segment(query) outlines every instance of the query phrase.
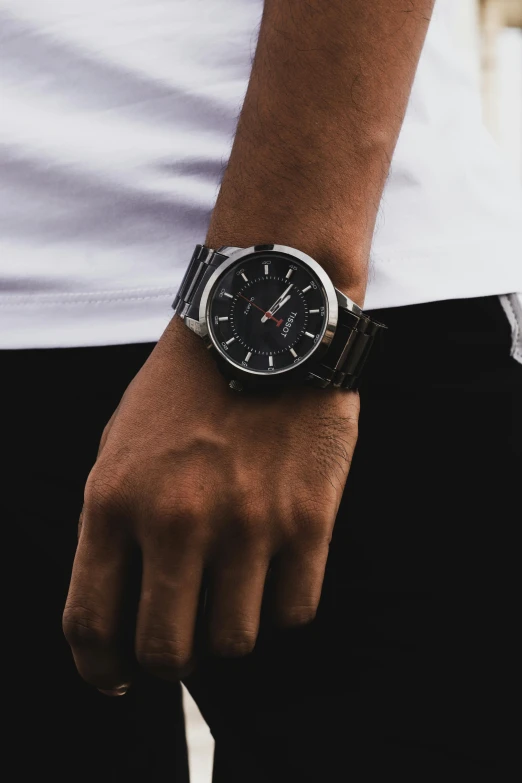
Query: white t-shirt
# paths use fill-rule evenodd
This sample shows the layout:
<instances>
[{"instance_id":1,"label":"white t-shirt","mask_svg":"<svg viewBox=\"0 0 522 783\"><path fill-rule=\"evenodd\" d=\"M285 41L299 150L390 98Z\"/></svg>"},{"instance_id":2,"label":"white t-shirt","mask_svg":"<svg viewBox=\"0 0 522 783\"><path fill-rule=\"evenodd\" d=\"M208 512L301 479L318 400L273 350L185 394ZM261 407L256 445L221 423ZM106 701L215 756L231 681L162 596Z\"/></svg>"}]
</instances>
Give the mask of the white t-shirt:
<instances>
[{"instance_id":1,"label":"white t-shirt","mask_svg":"<svg viewBox=\"0 0 522 783\"><path fill-rule=\"evenodd\" d=\"M263 3L259 0L0 0L0 348L100 345L157 340L171 316L170 305L196 242L203 241L248 81ZM373 245L367 308L522 291L522 192L480 122L478 88L453 49L446 24L454 0L439 0L421 59L405 121L382 200Z\"/></svg>"}]
</instances>

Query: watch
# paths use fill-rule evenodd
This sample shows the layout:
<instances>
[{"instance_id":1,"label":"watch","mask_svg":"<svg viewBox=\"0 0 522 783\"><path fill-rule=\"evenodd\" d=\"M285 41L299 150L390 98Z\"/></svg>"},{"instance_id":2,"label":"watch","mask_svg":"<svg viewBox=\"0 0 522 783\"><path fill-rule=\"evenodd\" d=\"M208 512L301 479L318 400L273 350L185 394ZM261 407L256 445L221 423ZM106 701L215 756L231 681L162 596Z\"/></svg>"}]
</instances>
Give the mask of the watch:
<instances>
[{"instance_id":1,"label":"watch","mask_svg":"<svg viewBox=\"0 0 522 783\"><path fill-rule=\"evenodd\" d=\"M261 244L247 248L223 246L215 250L198 243L172 306L188 327L202 338L213 354L230 387L238 391L296 383L306 383L325 388L332 386L350 390L357 388L361 372L375 338L385 327L365 314L360 307L335 287L326 272L317 261L295 248L273 244Z\"/></svg>"}]
</instances>

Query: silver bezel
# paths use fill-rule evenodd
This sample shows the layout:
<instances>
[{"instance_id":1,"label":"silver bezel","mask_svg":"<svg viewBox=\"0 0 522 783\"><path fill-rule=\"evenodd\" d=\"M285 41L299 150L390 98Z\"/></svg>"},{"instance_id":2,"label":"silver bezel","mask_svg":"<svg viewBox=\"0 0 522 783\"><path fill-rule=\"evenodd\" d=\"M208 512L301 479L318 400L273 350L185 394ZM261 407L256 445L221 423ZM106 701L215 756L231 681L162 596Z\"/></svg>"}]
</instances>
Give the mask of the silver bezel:
<instances>
[{"instance_id":1,"label":"silver bezel","mask_svg":"<svg viewBox=\"0 0 522 783\"><path fill-rule=\"evenodd\" d=\"M208 348L213 346L226 361L236 370L252 375L265 377L279 375L303 367L312 359L317 359L326 351L334 336L338 321L338 300L336 291L331 280L319 263L306 254L289 246L273 245L268 250L266 244L261 246L254 246L233 252L216 270L209 279L202 293L199 312L200 334ZM247 257L269 253L284 254L297 259L310 267L321 283L325 295L327 312L325 329L322 338L308 356L299 363L273 372L260 371L249 369L240 365L229 358L215 339L209 324L209 311L211 294L219 280L229 268Z\"/></svg>"}]
</instances>

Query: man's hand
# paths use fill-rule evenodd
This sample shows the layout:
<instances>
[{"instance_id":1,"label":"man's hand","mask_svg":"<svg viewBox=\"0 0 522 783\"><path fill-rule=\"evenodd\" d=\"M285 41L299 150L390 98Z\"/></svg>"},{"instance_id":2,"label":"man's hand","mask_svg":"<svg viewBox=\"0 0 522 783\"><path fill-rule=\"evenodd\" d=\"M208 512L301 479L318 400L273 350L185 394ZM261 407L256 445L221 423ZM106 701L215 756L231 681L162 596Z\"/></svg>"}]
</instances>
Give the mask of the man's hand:
<instances>
[{"instance_id":1,"label":"man's hand","mask_svg":"<svg viewBox=\"0 0 522 783\"><path fill-rule=\"evenodd\" d=\"M193 659L195 625L204 574L207 593L204 612L212 651L219 655L240 656L252 651L256 640L265 581L269 567L274 567L275 617L285 627L311 622L318 606L331 533L357 436L358 394L305 388L289 390L275 397L232 393L200 341L176 317L129 388L104 433L98 458L87 482L79 543L64 618L64 629L81 676L100 689L113 690L131 679L135 661L158 676L176 680L187 671ZM132 584L132 560L141 552L141 586Z\"/></svg>"},{"instance_id":2,"label":"man's hand","mask_svg":"<svg viewBox=\"0 0 522 783\"><path fill-rule=\"evenodd\" d=\"M193 656L194 628L204 571L208 594L205 606L213 651L229 656L250 652L256 639L266 573L273 565L277 619L286 626L312 620L319 600L330 536L357 437L358 395L334 390L291 389L272 398L231 393L197 338L175 319L128 390L104 433L99 457L87 483L81 533L63 624L81 675L102 689L113 689L130 679L135 653L140 664L166 678L182 676ZM322 0L266 0L255 59L231 154L205 241L210 248L226 245L245 247L268 242L296 247L321 263L336 285L362 307L374 224L392 153L398 136L434 0L355 0L333 3ZM139 602L132 587L132 563L141 554Z\"/></svg>"}]
</instances>

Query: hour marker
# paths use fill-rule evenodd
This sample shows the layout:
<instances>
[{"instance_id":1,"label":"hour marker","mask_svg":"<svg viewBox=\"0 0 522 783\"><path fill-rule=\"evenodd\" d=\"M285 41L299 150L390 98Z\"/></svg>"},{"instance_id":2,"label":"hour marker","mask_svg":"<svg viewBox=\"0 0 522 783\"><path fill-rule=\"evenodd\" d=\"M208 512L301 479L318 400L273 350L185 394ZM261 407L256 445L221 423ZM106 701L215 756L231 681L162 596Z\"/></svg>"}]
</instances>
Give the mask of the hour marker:
<instances>
[{"instance_id":1,"label":"hour marker","mask_svg":"<svg viewBox=\"0 0 522 783\"><path fill-rule=\"evenodd\" d=\"M245 357L244 361L247 362L249 361L252 355L252 353L250 350Z\"/></svg>"},{"instance_id":2,"label":"hour marker","mask_svg":"<svg viewBox=\"0 0 522 783\"><path fill-rule=\"evenodd\" d=\"M224 292L224 295L230 298L234 298L233 295L229 294L231 293Z\"/></svg>"},{"instance_id":3,"label":"hour marker","mask_svg":"<svg viewBox=\"0 0 522 783\"><path fill-rule=\"evenodd\" d=\"M297 358L297 352L292 348L290 348L290 352L294 358Z\"/></svg>"},{"instance_id":4,"label":"hour marker","mask_svg":"<svg viewBox=\"0 0 522 783\"><path fill-rule=\"evenodd\" d=\"M236 339L234 335L233 337L226 341L226 343L227 345L232 343Z\"/></svg>"},{"instance_id":5,"label":"hour marker","mask_svg":"<svg viewBox=\"0 0 522 783\"><path fill-rule=\"evenodd\" d=\"M265 275L268 275L269 273L269 266L270 265L266 264L264 266Z\"/></svg>"},{"instance_id":6,"label":"hour marker","mask_svg":"<svg viewBox=\"0 0 522 783\"><path fill-rule=\"evenodd\" d=\"M248 281L248 279L244 272L241 272L241 276L247 283Z\"/></svg>"},{"instance_id":7,"label":"hour marker","mask_svg":"<svg viewBox=\"0 0 522 783\"><path fill-rule=\"evenodd\" d=\"M273 361L273 356L270 355L269 358L269 366L272 367L273 367L274 362Z\"/></svg>"},{"instance_id":8,"label":"hour marker","mask_svg":"<svg viewBox=\"0 0 522 783\"><path fill-rule=\"evenodd\" d=\"M308 312L311 314L316 314L320 313L320 309L313 309Z\"/></svg>"},{"instance_id":9,"label":"hour marker","mask_svg":"<svg viewBox=\"0 0 522 783\"><path fill-rule=\"evenodd\" d=\"M305 336L307 336L313 339L315 338L315 335L308 332L305 332Z\"/></svg>"},{"instance_id":10,"label":"hour marker","mask_svg":"<svg viewBox=\"0 0 522 783\"><path fill-rule=\"evenodd\" d=\"M220 317L219 316L218 321L222 322L223 321L228 321L229 319L229 317L227 316L223 316L225 317Z\"/></svg>"},{"instance_id":11,"label":"hour marker","mask_svg":"<svg viewBox=\"0 0 522 783\"><path fill-rule=\"evenodd\" d=\"M292 268L290 268L287 273L285 277L288 279L290 278L294 271Z\"/></svg>"},{"instance_id":12,"label":"hour marker","mask_svg":"<svg viewBox=\"0 0 522 783\"><path fill-rule=\"evenodd\" d=\"M302 293L304 293L308 292L311 288L312 286L311 285L307 286L304 290L303 288Z\"/></svg>"}]
</instances>

